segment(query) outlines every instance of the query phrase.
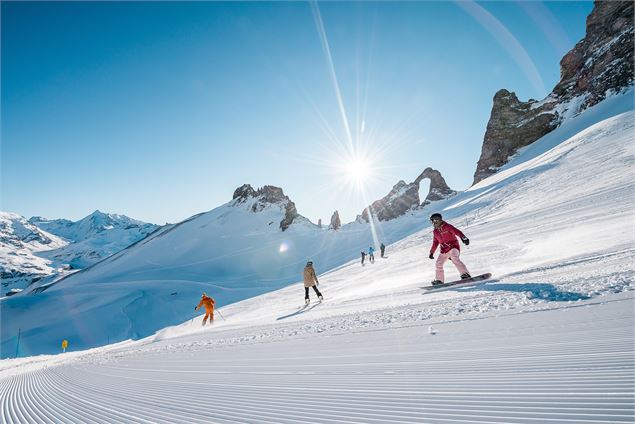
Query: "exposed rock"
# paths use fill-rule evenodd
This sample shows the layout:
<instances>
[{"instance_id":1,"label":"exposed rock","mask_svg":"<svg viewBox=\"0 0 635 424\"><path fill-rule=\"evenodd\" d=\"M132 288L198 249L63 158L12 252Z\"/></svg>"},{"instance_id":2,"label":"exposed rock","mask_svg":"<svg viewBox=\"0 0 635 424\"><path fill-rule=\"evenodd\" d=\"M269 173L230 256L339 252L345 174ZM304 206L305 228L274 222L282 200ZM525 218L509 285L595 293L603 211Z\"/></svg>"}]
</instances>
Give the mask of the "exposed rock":
<instances>
[{"instance_id":1,"label":"exposed rock","mask_svg":"<svg viewBox=\"0 0 635 424\"><path fill-rule=\"evenodd\" d=\"M429 191L424 201L421 206L425 206L434 201L446 199L458 193L449 187L439 171L428 167L423 172L415 181L418 190L421 181L426 178L430 179L430 186Z\"/></svg>"},{"instance_id":2,"label":"exposed rock","mask_svg":"<svg viewBox=\"0 0 635 424\"><path fill-rule=\"evenodd\" d=\"M519 148L531 143L553 130L557 125L557 115L552 111L554 103L547 102L536 108L536 101L523 102L519 101L515 94L502 88L494 97L493 106L487 127L481 154L474 177L475 183L495 173Z\"/></svg>"},{"instance_id":3,"label":"exposed rock","mask_svg":"<svg viewBox=\"0 0 635 424\"><path fill-rule=\"evenodd\" d=\"M369 223L369 210L375 219L382 221L388 221L404 214L414 207L419 207L420 201L418 192L419 188L419 184L417 182L408 184L401 179L384 198L375 201L362 212L362 218Z\"/></svg>"},{"instance_id":4,"label":"exposed rock","mask_svg":"<svg viewBox=\"0 0 635 424\"><path fill-rule=\"evenodd\" d=\"M282 202L286 200L289 200L288 196L284 195L282 188L267 185L258 190L259 196L262 196L262 201L269 203L277 203Z\"/></svg>"},{"instance_id":5,"label":"exposed rock","mask_svg":"<svg viewBox=\"0 0 635 424\"><path fill-rule=\"evenodd\" d=\"M561 79L550 94L540 102L533 100L521 103L513 92L501 89L494 97L492 110L485 135L481 153L474 176L474 184L493 174L502 166L507 163L512 155L520 148L528 145L555 129L568 117L573 116L603 100L610 93L622 91L633 85L635 67L633 51L634 33L634 3L630 1L596 1L592 13L587 17L585 37L569 52L561 60Z\"/></svg>"},{"instance_id":6,"label":"exposed rock","mask_svg":"<svg viewBox=\"0 0 635 424\"><path fill-rule=\"evenodd\" d=\"M238 199L237 203L241 203L251 197L256 197L256 193L250 184L243 184L243 185L237 188L234 192L232 200L233 199Z\"/></svg>"},{"instance_id":7,"label":"exposed rock","mask_svg":"<svg viewBox=\"0 0 635 424\"><path fill-rule=\"evenodd\" d=\"M293 222L295 218L299 216L296 208L294 202L291 201L285 196L288 200L285 207L285 215L284 219L280 223L280 227L282 231L285 231Z\"/></svg>"},{"instance_id":8,"label":"exposed rock","mask_svg":"<svg viewBox=\"0 0 635 424\"><path fill-rule=\"evenodd\" d=\"M336 209L333 214L330 221L329 229L338 230L341 226L341 222L338 211Z\"/></svg>"},{"instance_id":9,"label":"exposed rock","mask_svg":"<svg viewBox=\"0 0 635 424\"><path fill-rule=\"evenodd\" d=\"M288 228L299 215L295 205L283 192L281 188L267 185L255 191L249 184L245 184L235 190L233 195L234 205L244 203L251 199L255 200L251 205L250 210L255 213L261 211L269 205L274 204L283 205L285 209L285 216L280 223L280 228L284 231Z\"/></svg>"},{"instance_id":10,"label":"exposed rock","mask_svg":"<svg viewBox=\"0 0 635 424\"><path fill-rule=\"evenodd\" d=\"M318 219L318 227L321 228L322 228L322 220L320 219Z\"/></svg>"},{"instance_id":11,"label":"exposed rock","mask_svg":"<svg viewBox=\"0 0 635 424\"><path fill-rule=\"evenodd\" d=\"M592 13L587 17L586 26L586 35L573 49L564 56L560 63L561 69L561 79L552 92L561 99L568 99L585 94L585 100L580 106L581 111L602 101L610 90L619 90L630 85L633 80L634 60L634 51L633 47L634 37L634 3L630 1L596 1Z\"/></svg>"},{"instance_id":12,"label":"exposed rock","mask_svg":"<svg viewBox=\"0 0 635 424\"><path fill-rule=\"evenodd\" d=\"M420 174L414 182L408 184L401 180L394 186L387 196L374 202L362 212L361 218L365 221L369 223L369 211L378 221L387 221L403 215L410 210L426 205L433 201L444 199L457 193L448 187L440 172L431 168L426 168L421 175ZM431 182L429 191L423 204L421 204L419 194L420 183L425 178L429 178Z\"/></svg>"}]
</instances>

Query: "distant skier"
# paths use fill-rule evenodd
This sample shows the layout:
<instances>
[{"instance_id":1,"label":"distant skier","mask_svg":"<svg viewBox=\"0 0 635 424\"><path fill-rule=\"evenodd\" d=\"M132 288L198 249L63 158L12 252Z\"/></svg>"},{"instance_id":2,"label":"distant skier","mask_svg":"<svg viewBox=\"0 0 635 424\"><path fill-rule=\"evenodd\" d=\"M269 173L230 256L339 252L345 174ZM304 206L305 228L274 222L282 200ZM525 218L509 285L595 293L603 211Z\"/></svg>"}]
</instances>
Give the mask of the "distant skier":
<instances>
[{"instance_id":1,"label":"distant skier","mask_svg":"<svg viewBox=\"0 0 635 424\"><path fill-rule=\"evenodd\" d=\"M361 251L361 262L362 266L364 266L365 256L366 258L366 253L363 251Z\"/></svg>"},{"instance_id":2,"label":"distant skier","mask_svg":"<svg viewBox=\"0 0 635 424\"><path fill-rule=\"evenodd\" d=\"M312 261L308 261L304 269L303 276L304 280L305 296L305 304L309 304L310 301L309 296L309 288L313 287L314 290L317 295L320 302L323 298L322 294L318 290L317 286L319 282L317 278L315 270L314 270Z\"/></svg>"},{"instance_id":3,"label":"distant skier","mask_svg":"<svg viewBox=\"0 0 635 424\"><path fill-rule=\"evenodd\" d=\"M214 310L215 300L203 293L202 297L199 303L195 308L196 312L201 306L205 306L206 313L203 320L202 324L204 327L209 317L209 324L211 325L214 320Z\"/></svg>"},{"instance_id":4,"label":"distant skier","mask_svg":"<svg viewBox=\"0 0 635 424\"><path fill-rule=\"evenodd\" d=\"M460 246L456 237L459 237L465 245L469 245L469 239L458 229L442 220L442 216L438 212L431 215L430 219L434 226L433 235L433 242L430 251L429 258L434 260L434 255L436 248L440 245L440 253L436 261L436 272L435 279L431 285L439 285L444 283L444 271L443 267L446 260L450 259L461 275L461 279L471 278L466 266L460 259Z\"/></svg>"},{"instance_id":5,"label":"distant skier","mask_svg":"<svg viewBox=\"0 0 635 424\"><path fill-rule=\"evenodd\" d=\"M381 242L380 249L381 258L384 258L385 251L385 247L387 247L382 243Z\"/></svg>"},{"instance_id":6,"label":"distant skier","mask_svg":"<svg viewBox=\"0 0 635 424\"><path fill-rule=\"evenodd\" d=\"M369 260L372 263L374 263L374 252L375 250L371 245L368 250Z\"/></svg>"}]
</instances>

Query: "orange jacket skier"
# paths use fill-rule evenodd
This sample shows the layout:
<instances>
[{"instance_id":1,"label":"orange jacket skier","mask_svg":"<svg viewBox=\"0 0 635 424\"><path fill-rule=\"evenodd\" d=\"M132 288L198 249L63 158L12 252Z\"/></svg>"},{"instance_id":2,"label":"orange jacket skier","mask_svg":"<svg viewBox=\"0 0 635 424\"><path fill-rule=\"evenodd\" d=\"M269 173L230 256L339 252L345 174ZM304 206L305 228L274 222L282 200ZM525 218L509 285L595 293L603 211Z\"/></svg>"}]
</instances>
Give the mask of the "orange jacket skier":
<instances>
[{"instance_id":1,"label":"orange jacket skier","mask_svg":"<svg viewBox=\"0 0 635 424\"><path fill-rule=\"evenodd\" d=\"M202 297L199 303L195 308L195 311L199 309L202 306L204 306L206 311L202 324L204 326L209 317L209 323L212 324L214 319L214 310L215 300L203 293Z\"/></svg>"}]
</instances>

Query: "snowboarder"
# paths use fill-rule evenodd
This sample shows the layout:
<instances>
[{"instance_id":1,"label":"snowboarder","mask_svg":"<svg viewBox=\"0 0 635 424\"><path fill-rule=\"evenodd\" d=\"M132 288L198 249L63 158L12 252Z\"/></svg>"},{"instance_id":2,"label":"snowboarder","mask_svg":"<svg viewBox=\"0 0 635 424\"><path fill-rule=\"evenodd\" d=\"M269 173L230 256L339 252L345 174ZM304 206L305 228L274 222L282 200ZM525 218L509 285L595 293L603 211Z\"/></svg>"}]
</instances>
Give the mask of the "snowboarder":
<instances>
[{"instance_id":1,"label":"snowboarder","mask_svg":"<svg viewBox=\"0 0 635 424\"><path fill-rule=\"evenodd\" d=\"M374 263L374 252L375 250L371 245L368 250L369 260L372 263Z\"/></svg>"},{"instance_id":2,"label":"snowboarder","mask_svg":"<svg viewBox=\"0 0 635 424\"><path fill-rule=\"evenodd\" d=\"M209 317L209 325L213 324L214 318L214 310L215 300L203 293L202 297L199 303L194 310L197 311L201 306L205 306L206 313L203 320L202 324L204 327Z\"/></svg>"},{"instance_id":3,"label":"snowboarder","mask_svg":"<svg viewBox=\"0 0 635 424\"><path fill-rule=\"evenodd\" d=\"M318 289L317 286L319 282L317 278L315 270L314 270L312 261L308 261L304 269L303 276L304 280L305 296L305 304L309 304L310 301L309 296L309 288L312 286L320 301L324 298Z\"/></svg>"},{"instance_id":4,"label":"snowboarder","mask_svg":"<svg viewBox=\"0 0 635 424\"><path fill-rule=\"evenodd\" d=\"M385 246L382 242L380 246L381 258L384 258L385 250Z\"/></svg>"},{"instance_id":5,"label":"snowboarder","mask_svg":"<svg viewBox=\"0 0 635 424\"><path fill-rule=\"evenodd\" d=\"M471 278L466 266L460 259L460 246L456 238L458 236L465 245L469 245L469 239L459 230L453 226L442 220L442 216L438 212L431 215L430 219L434 226L433 235L433 242L430 251L429 258L434 260L434 255L436 248L440 245L440 253L436 261L436 272L435 279L431 285L439 285L444 283L444 271L443 267L446 260L450 259L461 275L461 279Z\"/></svg>"},{"instance_id":6,"label":"snowboarder","mask_svg":"<svg viewBox=\"0 0 635 424\"><path fill-rule=\"evenodd\" d=\"M365 256L366 258L366 253L363 251L361 251L361 262L362 266L364 266Z\"/></svg>"}]
</instances>

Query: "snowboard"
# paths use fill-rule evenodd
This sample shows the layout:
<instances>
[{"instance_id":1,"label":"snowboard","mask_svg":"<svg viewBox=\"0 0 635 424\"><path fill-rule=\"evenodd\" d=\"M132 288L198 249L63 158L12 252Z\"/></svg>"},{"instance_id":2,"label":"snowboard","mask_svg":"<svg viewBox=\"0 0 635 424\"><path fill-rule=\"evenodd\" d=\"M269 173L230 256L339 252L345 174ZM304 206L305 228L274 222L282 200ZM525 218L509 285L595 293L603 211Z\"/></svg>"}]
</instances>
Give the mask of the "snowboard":
<instances>
[{"instance_id":1,"label":"snowboard","mask_svg":"<svg viewBox=\"0 0 635 424\"><path fill-rule=\"evenodd\" d=\"M440 285L423 287L428 291L432 291L458 285L484 281L490 279L493 275L490 273L486 273L481 275L475 276L467 279L463 279L445 283Z\"/></svg>"}]
</instances>

